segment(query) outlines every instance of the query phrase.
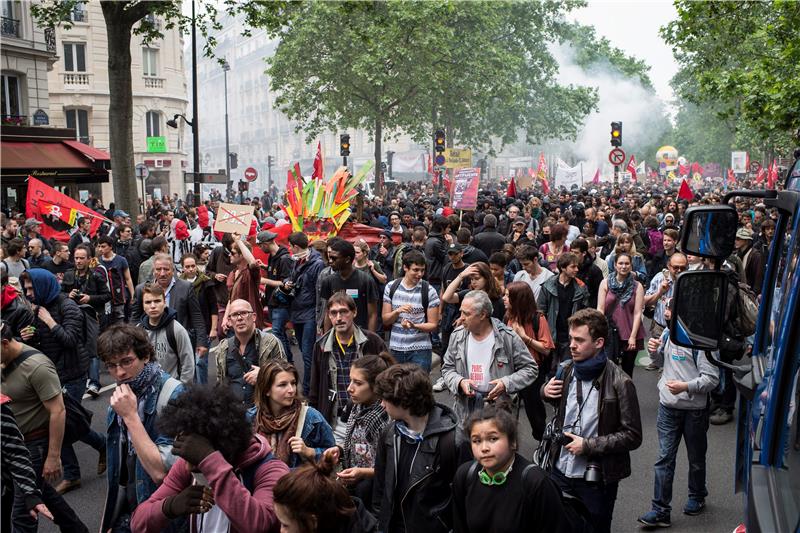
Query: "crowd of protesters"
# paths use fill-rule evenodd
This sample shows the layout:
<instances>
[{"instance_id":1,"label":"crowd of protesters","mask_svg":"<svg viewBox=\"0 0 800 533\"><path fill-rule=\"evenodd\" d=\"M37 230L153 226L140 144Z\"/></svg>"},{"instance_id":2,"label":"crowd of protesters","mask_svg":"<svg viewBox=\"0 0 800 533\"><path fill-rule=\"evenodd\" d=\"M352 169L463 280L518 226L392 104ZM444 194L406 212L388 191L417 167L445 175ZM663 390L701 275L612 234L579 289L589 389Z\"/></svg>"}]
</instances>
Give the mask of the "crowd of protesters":
<instances>
[{"instance_id":1,"label":"crowd of protesters","mask_svg":"<svg viewBox=\"0 0 800 533\"><path fill-rule=\"evenodd\" d=\"M674 279L684 270L706 268L706 262L679 251L682 216L688 205L719 203L720 191L703 191L691 202L677 199L675 191L633 185L507 197L501 183L480 190L475 210L454 212L444 193L425 183L404 183L380 197L365 199L360 222L379 230L376 237L314 239L299 231L281 239L279 229L289 223L274 194L234 199L252 206L257 228L253 235L215 234L212 229L221 194L193 207L191 197L149 201L135 217L91 198L86 203L112 221L92 235L88 218L79 218L67 242L44 238L40 221L14 212L2 213L2 364L3 404L3 522L15 531L36 531L38 516L50 517L64 532L88 530L61 495L82 487L75 446L88 445L98 452L97 475L106 474L109 493L102 508L102 531L333 531L337 532L488 531L610 531L619 482L631 475L630 455L643 442L638 393L631 379L637 367L659 372L658 450L652 508L638 519L646 527L669 527L676 451L683 436L691 463L685 515L702 513L707 495L705 453L709 425L730 422L737 396L731 379L701 356L668 341ZM736 251L724 264L730 274L759 294L776 214L750 199L740 199ZM114 384L103 433L81 425L83 398L99 399L103 369ZM534 439L546 447L534 463L520 454L517 416L527 416ZM723 357L744 357L753 339L729 330L733 345Z\"/></svg>"}]
</instances>

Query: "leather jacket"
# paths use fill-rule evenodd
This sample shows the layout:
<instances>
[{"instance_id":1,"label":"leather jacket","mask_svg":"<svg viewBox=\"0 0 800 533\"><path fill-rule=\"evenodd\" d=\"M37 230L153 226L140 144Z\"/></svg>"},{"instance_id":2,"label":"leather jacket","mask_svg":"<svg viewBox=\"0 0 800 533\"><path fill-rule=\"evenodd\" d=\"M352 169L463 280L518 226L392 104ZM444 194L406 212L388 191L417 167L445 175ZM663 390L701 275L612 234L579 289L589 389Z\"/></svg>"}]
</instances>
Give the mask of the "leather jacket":
<instances>
[{"instance_id":1,"label":"leather jacket","mask_svg":"<svg viewBox=\"0 0 800 533\"><path fill-rule=\"evenodd\" d=\"M584 439L584 454L598 458L601 465L604 483L612 483L631 476L630 451L637 449L642 444L642 429L639 405L636 390L632 381L619 366L609 360L598 380L600 395L598 403L598 436ZM556 400L547 399L544 395L545 383L540 390L541 398L557 407L557 419L558 427L562 427L566 410L566 398L573 372L571 361L565 369L563 391L561 398ZM561 447L554 444L550 451L551 464L556 464L560 455Z\"/></svg>"}]
</instances>

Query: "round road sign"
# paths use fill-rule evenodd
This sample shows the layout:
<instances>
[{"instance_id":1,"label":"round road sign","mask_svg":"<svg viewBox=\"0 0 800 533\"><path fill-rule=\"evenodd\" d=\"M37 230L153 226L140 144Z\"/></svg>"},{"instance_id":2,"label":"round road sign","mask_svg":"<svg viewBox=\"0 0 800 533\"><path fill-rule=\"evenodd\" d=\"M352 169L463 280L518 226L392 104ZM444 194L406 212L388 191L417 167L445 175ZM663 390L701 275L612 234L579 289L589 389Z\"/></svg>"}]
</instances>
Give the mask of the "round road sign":
<instances>
[{"instance_id":1,"label":"round road sign","mask_svg":"<svg viewBox=\"0 0 800 533\"><path fill-rule=\"evenodd\" d=\"M258 174L256 169L252 167L249 167L245 169L244 174L245 179L250 182L254 182L257 178Z\"/></svg>"},{"instance_id":2,"label":"round road sign","mask_svg":"<svg viewBox=\"0 0 800 533\"><path fill-rule=\"evenodd\" d=\"M136 176L140 179L144 180L145 179L149 176L149 170L147 166L141 163L136 165L135 166L135 170Z\"/></svg>"},{"instance_id":3,"label":"round road sign","mask_svg":"<svg viewBox=\"0 0 800 533\"><path fill-rule=\"evenodd\" d=\"M750 172L753 173L758 173L761 169L762 167L759 161L752 161L750 164Z\"/></svg>"},{"instance_id":4,"label":"round road sign","mask_svg":"<svg viewBox=\"0 0 800 533\"><path fill-rule=\"evenodd\" d=\"M624 163L625 159L625 153L622 149L618 148L613 148L609 153L608 159L611 164L616 165L620 165Z\"/></svg>"}]
</instances>

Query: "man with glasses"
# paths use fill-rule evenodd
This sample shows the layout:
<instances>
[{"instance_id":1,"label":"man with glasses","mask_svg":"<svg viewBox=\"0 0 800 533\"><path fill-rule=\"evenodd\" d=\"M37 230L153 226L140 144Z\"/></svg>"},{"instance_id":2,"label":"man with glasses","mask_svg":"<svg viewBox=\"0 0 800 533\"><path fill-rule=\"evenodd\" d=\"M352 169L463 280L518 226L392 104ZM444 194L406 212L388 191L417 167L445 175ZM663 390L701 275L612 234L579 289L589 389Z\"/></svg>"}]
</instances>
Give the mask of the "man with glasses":
<instances>
[{"instance_id":1,"label":"man with glasses","mask_svg":"<svg viewBox=\"0 0 800 533\"><path fill-rule=\"evenodd\" d=\"M644 304L645 308L654 306L654 313L650 333L651 338L660 338L666 326L665 312L673 294L674 282L680 273L685 271L688 266L688 260L685 254L676 251L671 256L667 264L667 269L661 271L654 276L644 298ZM645 370L657 370L663 366L663 352L650 352L651 362Z\"/></svg>"},{"instance_id":2,"label":"man with glasses","mask_svg":"<svg viewBox=\"0 0 800 533\"><path fill-rule=\"evenodd\" d=\"M110 401L107 419L107 435L106 448L108 460L107 476L108 490L100 530L129 531L130 517L138 505L149 498L166 476L175 459L172 453L172 439L158 430L158 418L164 406L183 392L183 384L162 370L155 358L155 352L144 330L133 325L123 323L112 325L98 337L98 354L116 385Z\"/></svg>"},{"instance_id":3,"label":"man with glasses","mask_svg":"<svg viewBox=\"0 0 800 533\"><path fill-rule=\"evenodd\" d=\"M256 328L255 315L252 305L247 300L239 299L229 303L227 316L235 335L221 340L213 352L217 365L217 383L226 382L247 409L254 405L253 395L260 367L275 359L287 359L281 343L275 335Z\"/></svg>"},{"instance_id":4,"label":"man with glasses","mask_svg":"<svg viewBox=\"0 0 800 533\"><path fill-rule=\"evenodd\" d=\"M310 387L308 395L310 404L324 416L334 430L334 435L338 444L344 441L346 426L345 408L348 402L347 388L350 382L350 366L355 360L368 355L378 355L387 349L384 341L377 335L356 325L357 309L356 302L344 292L336 292L327 300L326 307L327 320L332 324L332 328L317 341L314 347L310 376Z\"/></svg>"}]
</instances>

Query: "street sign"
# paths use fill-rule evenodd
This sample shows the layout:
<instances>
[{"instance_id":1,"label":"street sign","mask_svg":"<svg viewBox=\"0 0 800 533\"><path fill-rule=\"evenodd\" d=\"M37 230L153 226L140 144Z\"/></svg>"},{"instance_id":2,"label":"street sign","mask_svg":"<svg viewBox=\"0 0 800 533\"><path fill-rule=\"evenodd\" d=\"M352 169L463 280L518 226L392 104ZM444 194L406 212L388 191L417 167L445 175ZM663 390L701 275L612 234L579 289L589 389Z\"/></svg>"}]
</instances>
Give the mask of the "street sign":
<instances>
[{"instance_id":1,"label":"street sign","mask_svg":"<svg viewBox=\"0 0 800 533\"><path fill-rule=\"evenodd\" d=\"M140 163L135 166L135 171L137 178L144 180L149 176L149 170L147 166L141 163Z\"/></svg>"},{"instance_id":2,"label":"street sign","mask_svg":"<svg viewBox=\"0 0 800 533\"><path fill-rule=\"evenodd\" d=\"M245 169L244 174L244 178L249 182L253 182L257 179L258 175L257 171L254 167L249 167Z\"/></svg>"},{"instance_id":3,"label":"street sign","mask_svg":"<svg viewBox=\"0 0 800 533\"><path fill-rule=\"evenodd\" d=\"M435 164L435 165L440 166L440 167L445 165L446 159L444 155L440 154L437 154L434 160Z\"/></svg>"},{"instance_id":4,"label":"street sign","mask_svg":"<svg viewBox=\"0 0 800 533\"><path fill-rule=\"evenodd\" d=\"M228 176L223 172L217 174L205 173L199 173L199 178L195 178L196 174L192 172L184 172L184 183L192 183L196 182L204 184L220 184L227 185L228 181Z\"/></svg>"},{"instance_id":5,"label":"street sign","mask_svg":"<svg viewBox=\"0 0 800 533\"><path fill-rule=\"evenodd\" d=\"M620 165L624 163L626 155L624 151L620 148L613 148L609 153L608 159L611 164L616 165Z\"/></svg>"},{"instance_id":6,"label":"street sign","mask_svg":"<svg viewBox=\"0 0 800 533\"><path fill-rule=\"evenodd\" d=\"M454 169L468 168L472 167L472 158L471 149L454 149L450 148L445 150L444 154L446 161L446 167Z\"/></svg>"}]
</instances>

